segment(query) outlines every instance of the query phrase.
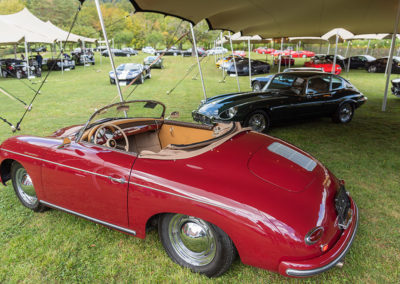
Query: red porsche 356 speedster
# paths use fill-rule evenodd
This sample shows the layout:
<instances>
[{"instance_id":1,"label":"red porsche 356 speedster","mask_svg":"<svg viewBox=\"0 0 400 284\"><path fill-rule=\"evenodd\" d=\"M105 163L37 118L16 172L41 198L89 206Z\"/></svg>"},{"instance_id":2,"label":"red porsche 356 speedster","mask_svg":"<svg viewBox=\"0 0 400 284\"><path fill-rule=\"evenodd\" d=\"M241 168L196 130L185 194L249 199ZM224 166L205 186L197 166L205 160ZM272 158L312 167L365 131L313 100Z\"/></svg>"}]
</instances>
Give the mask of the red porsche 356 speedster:
<instances>
[{"instance_id":1,"label":"red porsche 356 speedster","mask_svg":"<svg viewBox=\"0 0 400 284\"><path fill-rule=\"evenodd\" d=\"M211 277L220 275L227 270L237 255L246 264L278 272L284 276L299 277L310 276L327 270L340 263L350 247L355 236L358 220L357 208L341 181L319 162L308 154L281 140L243 128L238 124L221 124L207 126L164 119L165 106L157 101L131 101L113 104L96 111L86 124L64 128L47 137L17 136L4 141L0 147L0 177L3 184L11 180L17 196L23 205L38 212L48 208L55 208L141 238L146 237L146 227L157 224L161 241L168 255L179 264Z\"/></svg>"}]
</instances>

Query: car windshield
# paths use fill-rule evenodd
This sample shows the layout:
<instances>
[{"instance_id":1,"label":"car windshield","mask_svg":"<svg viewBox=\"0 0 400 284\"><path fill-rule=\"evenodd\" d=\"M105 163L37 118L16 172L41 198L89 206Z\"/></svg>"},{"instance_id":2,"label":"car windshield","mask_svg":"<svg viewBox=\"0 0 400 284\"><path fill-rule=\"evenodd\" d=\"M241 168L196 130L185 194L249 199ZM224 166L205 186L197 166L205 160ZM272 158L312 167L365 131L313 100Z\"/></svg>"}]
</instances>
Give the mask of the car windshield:
<instances>
[{"instance_id":1,"label":"car windshield","mask_svg":"<svg viewBox=\"0 0 400 284\"><path fill-rule=\"evenodd\" d=\"M136 101L131 101L116 103L102 108L96 111L89 119L85 125L80 132L79 137L88 129L97 124L118 119L146 118L160 119L164 117L165 110L165 106L161 103L156 101L146 100L134 100Z\"/></svg>"},{"instance_id":2,"label":"car windshield","mask_svg":"<svg viewBox=\"0 0 400 284\"><path fill-rule=\"evenodd\" d=\"M123 64L119 66L118 66L117 70L120 71L127 71L129 70L134 71L140 71L140 65L138 64Z\"/></svg>"},{"instance_id":3,"label":"car windshield","mask_svg":"<svg viewBox=\"0 0 400 284\"><path fill-rule=\"evenodd\" d=\"M275 76L268 86L268 89L287 89L291 88L294 84L294 82L297 82L299 78L303 83L304 81L305 80L295 75L285 74L279 74Z\"/></svg>"}]
</instances>

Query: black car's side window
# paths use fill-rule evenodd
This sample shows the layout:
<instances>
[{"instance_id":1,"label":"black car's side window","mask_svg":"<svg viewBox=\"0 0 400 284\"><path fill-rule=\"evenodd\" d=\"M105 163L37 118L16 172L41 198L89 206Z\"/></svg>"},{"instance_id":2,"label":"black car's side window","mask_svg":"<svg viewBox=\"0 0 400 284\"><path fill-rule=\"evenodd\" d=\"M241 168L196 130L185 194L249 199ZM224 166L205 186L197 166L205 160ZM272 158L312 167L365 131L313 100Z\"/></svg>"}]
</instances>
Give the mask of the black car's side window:
<instances>
[{"instance_id":1,"label":"black car's side window","mask_svg":"<svg viewBox=\"0 0 400 284\"><path fill-rule=\"evenodd\" d=\"M291 87L292 87L294 81L296 80L297 76L289 75L285 74L281 74L274 77L270 84L269 83L268 89L287 89Z\"/></svg>"},{"instance_id":2,"label":"black car's side window","mask_svg":"<svg viewBox=\"0 0 400 284\"><path fill-rule=\"evenodd\" d=\"M327 81L326 78L319 77L315 77L313 78L312 78L308 81L307 94L315 94L325 92L329 92L329 78Z\"/></svg>"}]
</instances>

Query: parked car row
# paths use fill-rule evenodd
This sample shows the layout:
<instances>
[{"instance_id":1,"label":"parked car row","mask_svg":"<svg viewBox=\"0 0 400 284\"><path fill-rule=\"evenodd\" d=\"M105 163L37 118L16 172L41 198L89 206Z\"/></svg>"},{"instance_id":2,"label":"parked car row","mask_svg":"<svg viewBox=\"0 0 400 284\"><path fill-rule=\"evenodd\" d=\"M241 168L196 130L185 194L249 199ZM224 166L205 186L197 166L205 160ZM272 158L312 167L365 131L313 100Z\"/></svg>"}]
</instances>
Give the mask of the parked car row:
<instances>
[{"instance_id":1,"label":"parked car row","mask_svg":"<svg viewBox=\"0 0 400 284\"><path fill-rule=\"evenodd\" d=\"M32 59L29 60L29 66L28 68L27 66L27 62L23 60L15 59L3 59L5 60L0 60L0 76L5 78L9 77L13 77L18 79L27 78L28 76L28 69L29 67L29 75L33 75L37 77L41 76L42 69L38 66L38 62Z\"/></svg>"}]
</instances>

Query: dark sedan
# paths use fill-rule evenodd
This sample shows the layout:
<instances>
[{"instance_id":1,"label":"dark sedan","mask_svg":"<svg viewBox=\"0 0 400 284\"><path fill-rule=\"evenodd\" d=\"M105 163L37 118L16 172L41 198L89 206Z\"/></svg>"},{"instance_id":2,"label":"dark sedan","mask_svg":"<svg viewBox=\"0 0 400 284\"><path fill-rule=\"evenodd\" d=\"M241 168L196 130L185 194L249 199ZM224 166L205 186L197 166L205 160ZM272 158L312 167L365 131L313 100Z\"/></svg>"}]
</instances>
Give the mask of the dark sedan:
<instances>
[{"instance_id":1,"label":"dark sedan","mask_svg":"<svg viewBox=\"0 0 400 284\"><path fill-rule=\"evenodd\" d=\"M131 56L131 53L130 52L118 49L111 49L112 54L115 56L123 57L127 57ZM101 56L109 57L109 55L108 50L104 50L101 54L103 55Z\"/></svg>"},{"instance_id":2,"label":"dark sedan","mask_svg":"<svg viewBox=\"0 0 400 284\"><path fill-rule=\"evenodd\" d=\"M144 63L143 64L148 66L152 69L157 68L162 69L164 68L163 63L163 59L158 56L149 56L144 59Z\"/></svg>"},{"instance_id":3,"label":"dark sedan","mask_svg":"<svg viewBox=\"0 0 400 284\"><path fill-rule=\"evenodd\" d=\"M369 73L385 73L386 68L389 57L384 57L375 60L367 64L366 68ZM392 73L396 74L400 74L400 57L393 57L392 69Z\"/></svg>"},{"instance_id":4,"label":"dark sedan","mask_svg":"<svg viewBox=\"0 0 400 284\"><path fill-rule=\"evenodd\" d=\"M347 123L351 121L354 114L355 109L362 105L367 99L363 94L348 81L340 76L319 72L289 72L285 73L279 73L273 76L261 92L250 92L234 93L216 96L203 101L198 108L192 112L193 120L208 124L220 121L240 121L242 125L252 127L255 131L264 132L269 128L270 124L279 121L290 120L294 120L299 118L317 116L331 116L334 122L341 123Z\"/></svg>"},{"instance_id":5,"label":"dark sedan","mask_svg":"<svg viewBox=\"0 0 400 284\"><path fill-rule=\"evenodd\" d=\"M190 49L189 47L189 49L182 51L181 50L181 55L184 56L192 56L194 54L191 47ZM197 48L198 56L205 56L206 54L205 50L201 48Z\"/></svg>"},{"instance_id":6,"label":"dark sedan","mask_svg":"<svg viewBox=\"0 0 400 284\"><path fill-rule=\"evenodd\" d=\"M270 65L266 62L261 61L257 60L251 60L251 73L252 75L259 74L265 74L270 72ZM238 76L249 76L249 60L248 58L244 58L236 61L236 65L237 71ZM233 63L232 61L232 63L227 69L227 74L231 75L232 76L236 75L235 67Z\"/></svg>"},{"instance_id":7,"label":"dark sedan","mask_svg":"<svg viewBox=\"0 0 400 284\"><path fill-rule=\"evenodd\" d=\"M174 55L172 56L182 55L182 52L184 51L175 48L173 47L169 49L159 50L158 49L155 53L155 55L165 54L163 55L168 56Z\"/></svg>"},{"instance_id":8,"label":"dark sedan","mask_svg":"<svg viewBox=\"0 0 400 284\"><path fill-rule=\"evenodd\" d=\"M376 60L376 58L372 56L368 55L360 55L356 56L353 56L345 59L345 68L347 68L350 60L350 69L356 69L360 68L364 69L372 62Z\"/></svg>"}]
</instances>

